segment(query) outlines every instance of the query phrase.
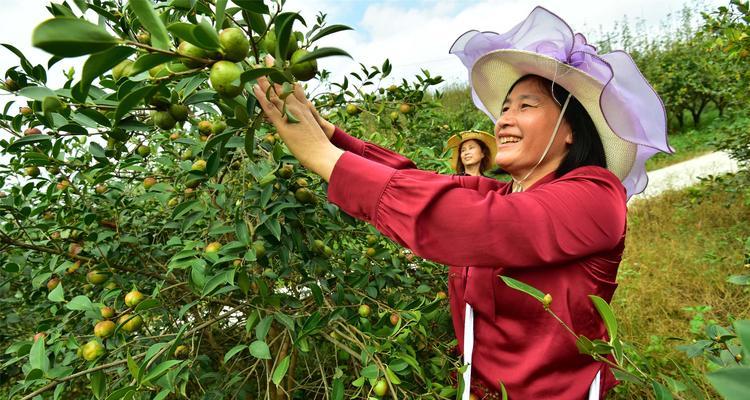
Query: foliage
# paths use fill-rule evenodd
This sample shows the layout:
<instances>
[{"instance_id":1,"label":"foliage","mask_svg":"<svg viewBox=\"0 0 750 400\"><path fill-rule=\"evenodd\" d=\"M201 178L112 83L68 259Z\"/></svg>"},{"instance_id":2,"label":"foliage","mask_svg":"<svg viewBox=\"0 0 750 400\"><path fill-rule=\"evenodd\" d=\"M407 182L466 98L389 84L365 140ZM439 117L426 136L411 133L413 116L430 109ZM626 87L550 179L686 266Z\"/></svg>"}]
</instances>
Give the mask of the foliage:
<instances>
[{"instance_id":1,"label":"foliage","mask_svg":"<svg viewBox=\"0 0 750 400\"><path fill-rule=\"evenodd\" d=\"M372 396L373 386L385 379L390 398L443 398L456 394L450 372L456 366L448 307L439 291L446 286L444 267L414 257L323 201L326 185L300 168L262 118L249 89L257 77L267 76L288 89L302 64L324 57L347 54L341 49L315 47L318 39L349 28L327 24L323 13L308 22L300 15L283 11L280 4L237 0L152 2L131 0L124 8L119 1L77 0L74 5L51 3L48 8L54 17L35 29L33 43L54 55L46 65L36 65L10 43L3 46L19 58L19 66L7 70L4 88L24 100L4 106L0 127L11 136L0 141L6 162L0 167L0 290L1 396L11 398L163 399L168 398L335 398ZM328 72L313 70L330 88L314 97L319 109L335 123L356 134L365 133L364 123L378 128L369 138L400 149L411 149L424 168L441 168L441 148L429 129L441 129L430 110L438 105L425 97L426 90L442 80L427 73L392 88L376 89L391 70L388 60L380 67L364 67L339 82L328 82ZM80 74L70 72L62 88L48 87L47 69L62 58L89 54ZM113 334L93 336L95 323L108 318L117 323ZM241 28L240 48L224 41L224 28ZM135 288L147 296L140 303L124 304L125 295ZM276 55L275 66L261 67L265 53ZM289 62L297 47L309 51ZM102 306L114 308L115 316L104 316ZM84 21L82 14L97 16L96 23ZM358 311L364 304L372 311L366 315Z\"/></svg>"}]
</instances>

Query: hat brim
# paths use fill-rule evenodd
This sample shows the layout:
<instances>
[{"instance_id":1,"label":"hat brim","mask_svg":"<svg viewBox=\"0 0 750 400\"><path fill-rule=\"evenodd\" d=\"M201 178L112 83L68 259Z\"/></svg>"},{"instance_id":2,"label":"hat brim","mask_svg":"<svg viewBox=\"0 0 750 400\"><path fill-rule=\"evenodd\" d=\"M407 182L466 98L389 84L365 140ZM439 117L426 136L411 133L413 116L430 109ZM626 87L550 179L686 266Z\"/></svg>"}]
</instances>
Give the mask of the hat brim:
<instances>
[{"instance_id":1,"label":"hat brim","mask_svg":"<svg viewBox=\"0 0 750 400\"><path fill-rule=\"evenodd\" d=\"M459 153L458 149L463 142L470 140L477 140L483 142L489 150L489 166L490 168L495 165L495 159L497 152L497 145L494 137L488 133L480 131L465 131L452 136L449 139L446 146L447 149L453 149L450 160L453 171L457 171L457 165Z\"/></svg>"},{"instance_id":2,"label":"hat brim","mask_svg":"<svg viewBox=\"0 0 750 400\"><path fill-rule=\"evenodd\" d=\"M529 51L500 49L490 52L478 59L471 70L472 87L484 106L496 120L500 117L502 106L511 87L520 78L527 75L536 75L549 79L569 91L583 106L589 114L600 135L607 163L607 168L621 180L628 176L635 163L637 151L637 145L622 139L614 133L603 114L600 100L604 85L586 73L550 57Z\"/></svg>"}]
</instances>

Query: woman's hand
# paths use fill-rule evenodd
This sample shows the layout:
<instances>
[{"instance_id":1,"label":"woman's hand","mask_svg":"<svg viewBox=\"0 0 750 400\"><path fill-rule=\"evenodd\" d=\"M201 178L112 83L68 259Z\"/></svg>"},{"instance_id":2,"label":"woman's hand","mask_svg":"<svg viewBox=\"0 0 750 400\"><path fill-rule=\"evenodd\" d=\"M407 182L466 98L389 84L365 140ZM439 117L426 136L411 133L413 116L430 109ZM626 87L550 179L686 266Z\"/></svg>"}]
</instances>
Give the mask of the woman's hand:
<instances>
[{"instance_id":1,"label":"woman's hand","mask_svg":"<svg viewBox=\"0 0 750 400\"><path fill-rule=\"evenodd\" d=\"M301 103L306 104L309 109L324 132L329 139L333 136L335 126L321 116L311 101L308 100L301 85L295 82L294 87L294 95ZM267 67L273 67L275 63L274 58L270 55L266 55L264 61ZM273 85L278 94L281 90L281 85L275 84Z\"/></svg>"},{"instance_id":2,"label":"woman's hand","mask_svg":"<svg viewBox=\"0 0 750 400\"><path fill-rule=\"evenodd\" d=\"M311 109L310 104L302 92L302 99L296 94L290 94L283 100L278 96L276 85L271 84L266 77L258 78L258 83L253 87L253 91L269 121L273 124L291 152L300 162L304 166L328 181L336 163L343 152L330 143L329 136L325 133L316 116ZM287 112L294 116L299 122L290 122L284 112L285 102Z\"/></svg>"}]
</instances>

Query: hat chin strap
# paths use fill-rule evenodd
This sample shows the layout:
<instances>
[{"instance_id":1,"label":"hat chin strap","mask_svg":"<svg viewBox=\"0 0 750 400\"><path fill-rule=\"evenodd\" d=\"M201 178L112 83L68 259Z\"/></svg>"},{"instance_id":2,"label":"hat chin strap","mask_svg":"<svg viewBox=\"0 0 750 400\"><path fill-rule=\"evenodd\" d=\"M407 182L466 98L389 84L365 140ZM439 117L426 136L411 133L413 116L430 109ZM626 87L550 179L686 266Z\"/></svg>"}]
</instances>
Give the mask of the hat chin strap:
<instances>
[{"instance_id":1,"label":"hat chin strap","mask_svg":"<svg viewBox=\"0 0 750 400\"><path fill-rule=\"evenodd\" d=\"M539 160L523 178L519 180L512 174L510 174L513 181L513 192L519 192L523 190L522 183L528 179L529 177L542 162L544 160L554 141L556 136L563 117L570 100L571 94L569 93L566 99L561 108L559 116L552 134L550 139L542 155Z\"/></svg>"}]
</instances>

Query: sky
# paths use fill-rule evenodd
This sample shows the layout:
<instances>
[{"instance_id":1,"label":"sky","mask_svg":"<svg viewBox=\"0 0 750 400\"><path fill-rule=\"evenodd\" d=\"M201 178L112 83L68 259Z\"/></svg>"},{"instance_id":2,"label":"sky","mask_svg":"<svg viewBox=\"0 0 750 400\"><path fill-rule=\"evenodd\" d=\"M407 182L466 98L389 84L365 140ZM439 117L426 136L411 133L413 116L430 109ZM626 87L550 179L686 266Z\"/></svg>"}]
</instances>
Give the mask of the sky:
<instances>
[{"instance_id":1,"label":"sky","mask_svg":"<svg viewBox=\"0 0 750 400\"><path fill-rule=\"evenodd\" d=\"M564 19L577 31L585 34L592 43L602 31L612 31L617 23L626 18L630 21L644 19L647 29L655 32L670 13L677 13L689 0L540 0L536 3L518 0L380 0L288 0L284 8L290 11L300 11L310 26L314 23L316 14L320 11L326 12L328 24L343 24L351 26L354 30L335 34L320 42L320 46L333 46L342 48L351 54L354 60L338 57L320 60L320 66L333 72L334 80L338 80L346 73L360 69L358 63L380 66L387 57L394 66L391 81L398 81L403 77L412 77L424 67L434 75L442 75L448 84L465 83L467 72L457 58L448 54L449 47L459 35L471 29L501 32L505 31L525 18L535 5L544 6ZM3 0L3 12L0 16L0 43L11 43L23 51L33 64L46 63L50 56L30 46L32 29L51 15L45 8L49 0ZM64 82L62 72L74 66L80 78L80 69L85 57L60 62L50 71L51 86ZM0 72L17 63L17 58L5 49L0 47ZM705 8L713 9L727 1L701 0ZM301 25L295 29L305 30Z\"/></svg>"}]
</instances>

